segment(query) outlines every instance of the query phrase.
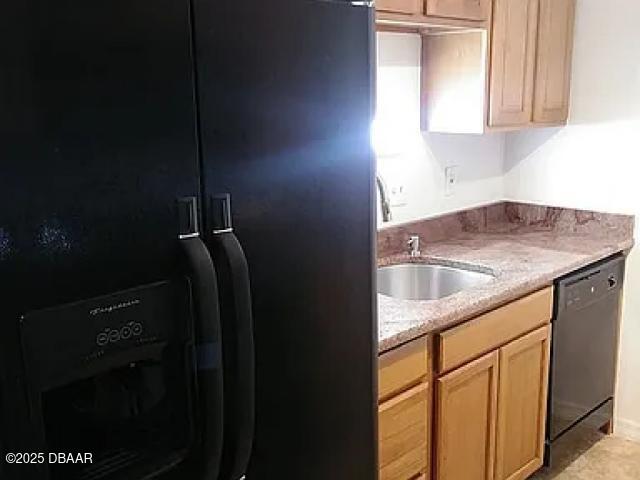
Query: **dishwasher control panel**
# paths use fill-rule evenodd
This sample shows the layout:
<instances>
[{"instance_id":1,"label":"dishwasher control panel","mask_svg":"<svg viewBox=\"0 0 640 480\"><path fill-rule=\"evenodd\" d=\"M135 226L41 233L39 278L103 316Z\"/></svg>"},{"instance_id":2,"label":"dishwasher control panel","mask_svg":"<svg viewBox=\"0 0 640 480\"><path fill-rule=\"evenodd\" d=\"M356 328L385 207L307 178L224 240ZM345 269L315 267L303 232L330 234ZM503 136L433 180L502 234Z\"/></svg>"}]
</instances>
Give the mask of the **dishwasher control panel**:
<instances>
[{"instance_id":1,"label":"dishwasher control panel","mask_svg":"<svg viewBox=\"0 0 640 480\"><path fill-rule=\"evenodd\" d=\"M623 271L623 263L614 262L613 264L602 265L602 268L596 268L574 277L563 285L564 289L564 306L567 308L578 309L585 308L604 297L618 291L622 283Z\"/></svg>"}]
</instances>

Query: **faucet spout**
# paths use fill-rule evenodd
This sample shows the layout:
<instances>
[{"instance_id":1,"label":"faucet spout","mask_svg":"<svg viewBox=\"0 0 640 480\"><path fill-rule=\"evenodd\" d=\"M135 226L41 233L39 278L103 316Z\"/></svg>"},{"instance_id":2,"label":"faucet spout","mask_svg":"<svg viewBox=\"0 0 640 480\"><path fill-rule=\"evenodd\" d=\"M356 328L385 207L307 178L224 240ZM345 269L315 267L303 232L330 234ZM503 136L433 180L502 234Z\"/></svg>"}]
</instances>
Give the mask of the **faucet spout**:
<instances>
[{"instance_id":1,"label":"faucet spout","mask_svg":"<svg viewBox=\"0 0 640 480\"><path fill-rule=\"evenodd\" d=\"M392 220L392 215L388 190L384 181L380 175L376 173L376 180L381 206L382 217L382 221L386 223Z\"/></svg>"}]
</instances>

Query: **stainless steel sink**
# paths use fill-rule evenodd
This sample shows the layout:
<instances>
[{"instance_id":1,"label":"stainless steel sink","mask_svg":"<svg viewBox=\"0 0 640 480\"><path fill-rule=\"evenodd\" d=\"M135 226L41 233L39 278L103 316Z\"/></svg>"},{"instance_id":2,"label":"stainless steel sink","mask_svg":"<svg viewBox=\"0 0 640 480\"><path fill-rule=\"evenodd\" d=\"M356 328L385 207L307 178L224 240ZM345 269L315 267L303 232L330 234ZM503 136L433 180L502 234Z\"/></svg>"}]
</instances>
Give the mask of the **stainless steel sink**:
<instances>
[{"instance_id":1,"label":"stainless steel sink","mask_svg":"<svg viewBox=\"0 0 640 480\"><path fill-rule=\"evenodd\" d=\"M378 268L377 276L378 286L378 292L391 297L408 300L433 300L443 298L457 292L487 283L495 277L489 274L460 268L456 268L430 264L401 264Z\"/></svg>"}]
</instances>

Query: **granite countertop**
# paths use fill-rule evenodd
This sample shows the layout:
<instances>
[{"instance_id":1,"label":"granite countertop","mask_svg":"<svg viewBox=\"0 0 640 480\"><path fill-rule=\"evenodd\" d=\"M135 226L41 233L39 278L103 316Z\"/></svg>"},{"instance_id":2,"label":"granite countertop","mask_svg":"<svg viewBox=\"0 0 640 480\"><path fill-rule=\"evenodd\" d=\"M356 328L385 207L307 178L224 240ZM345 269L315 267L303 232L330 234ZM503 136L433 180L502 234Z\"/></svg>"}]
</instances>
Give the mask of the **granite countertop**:
<instances>
[{"instance_id":1,"label":"granite countertop","mask_svg":"<svg viewBox=\"0 0 640 480\"><path fill-rule=\"evenodd\" d=\"M633 217L510 203L493 205L395 228L380 232L378 240L379 265L415 262L455 266L492 273L495 277L489 283L463 291L439 300L423 301L401 300L378 294L379 352L383 352L420 336L444 330L550 284L557 278L589 264L619 252L629 250L633 245ZM420 234L422 256L414 259L402 251L410 232Z\"/></svg>"}]
</instances>

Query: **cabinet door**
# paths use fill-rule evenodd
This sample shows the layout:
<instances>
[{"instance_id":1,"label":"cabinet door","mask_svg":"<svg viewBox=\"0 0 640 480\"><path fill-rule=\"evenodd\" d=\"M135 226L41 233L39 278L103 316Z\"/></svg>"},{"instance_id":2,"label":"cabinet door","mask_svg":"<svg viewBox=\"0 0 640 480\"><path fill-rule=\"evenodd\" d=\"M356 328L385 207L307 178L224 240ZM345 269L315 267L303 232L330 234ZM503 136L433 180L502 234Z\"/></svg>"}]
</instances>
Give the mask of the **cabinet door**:
<instances>
[{"instance_id":1,"label":"cabinet door","mask_svg":"<svg viewBox=\"0 0 640 480\"><path fill-rule=\"evenodd\" d=\"M489 19L490 5L490 0L426 0L426 14L434 16L483 21Z\"/></svg>"},{"instance_id":2,"label":"cabinet door","mask_svg":"<svg viewBox=\"0 0 640 480\"><path fill-rule=\"evenodd\" d=\"M422 12L422 0L376 0L376 10L384 12L407 14L418 14Z\"/></svg>"},{"instance_id":3,"label":"cabinet door","mask_svg":"<svg viewBox=\"0 0 640 480\"><path fill-rule=\"evenodd\" d=\"M428 383L423 383L384 403L379 408L379 445L380 467L380 480L408 480L428 471L429 457L429 387Z\"/></svg>"},{"instance_id":4,"label":"cabinet door","mask_svg":"<svg viewBox=\"0 0 640 480\"><path fill-rule=\"evenodd\" d=\"M527 478L543 465L544 439L544 429L546 418L551 326L546 326L507 345L500 350L500 370L498 404L498 422L496 440L496 480L518 480Z\"/></svg>"},{"instance_id":5,"label":"cabinet door","mask_svg":"<svg viewBox=\"0 0 640 480\"><path fill-rule=\"evenodd\" d=\"M498 352L495 351L440 378L437 387L436 440L436 479L441 480L493 480L498 378Z\"/></svg>"},{"instance_id":6,"label":"cabinet door","mask_svg":"<svg viewBox=\"0 0 640 480\"><path fill-rule=\"evenodd\" d=\"M535 81L534 108L533 121L539 123L563 124L567 122L569 106L575 8L575 0L540 0L540 10L538 30L537 64Z\"/></svg>"},{"instance_id":7,"label":"cabinet door","mask_svg":"<svg viewBox=\"0 0 640 480\"><path fill-rule=\"evenodd\" d=\"M536 39L539 0L494 0L490 79L489 126L503 127L529 124L532 119Z\"/></svg>"}]
</instances>

